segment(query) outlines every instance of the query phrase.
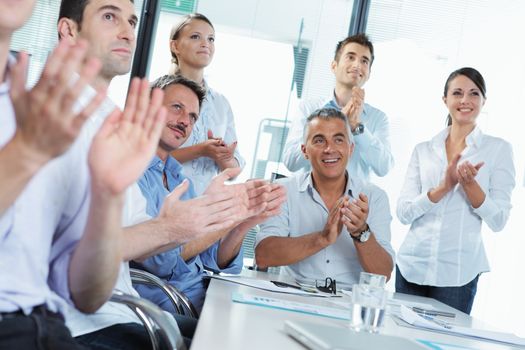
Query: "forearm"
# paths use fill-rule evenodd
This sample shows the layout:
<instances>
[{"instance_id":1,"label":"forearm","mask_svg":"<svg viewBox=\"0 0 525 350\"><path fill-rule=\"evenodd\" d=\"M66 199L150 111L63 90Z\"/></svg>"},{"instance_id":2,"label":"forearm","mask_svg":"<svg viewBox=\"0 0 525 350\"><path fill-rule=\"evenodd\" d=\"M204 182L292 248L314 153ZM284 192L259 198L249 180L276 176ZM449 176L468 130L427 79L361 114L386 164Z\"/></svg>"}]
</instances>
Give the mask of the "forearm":
<instances>
[{"instance_id":1,"label":"forearm","mask_svg":"<svg viewBox=\"0 0 525 350\"><path fill-rule=\"evenodd\" d=\"M122 232L121 225L122 205L123 201L121 197L107 194L102 194L92 190L92 195L86 228L83 236L73 254L69 267L69 288L73 302L80 311L89 313L94 312L109 298L116 282L122 260Z\"/></svg>"},{"instance_id":2,"label":"forearm","mask_svg":"<svg viewBox=\"0 0 525 350\"><path fill-rule=\"evenodd\" d=\"M385 275L389 280L393 267L393 262L391 257L388 253L377 241L374 234L371 234L369 240L363 243L354 241L359 260L364 271L377 274Z\"/></svg>"},{"instance_id":3,"label":"forearm","mask_svg":"<svg viewBox=\"0 0 525 350\"><path fill-rule=\"evenodd\" d=\"M440 184L440 185L434 188L430 189L427 193L427 195L431 202L436 203L438 203L451 189L446 187L444 184Z\"/></svg>"},{"instance_id":4,"label":"forearm","mask_svg":"<svg viewBox=\"0 0 525 350\"><path fill-rule=\"evenodd\" d=\"M240 166L238 161L233 156L232 158L227 160L223 160L217 161L217 165L219 166L220 170L221 171L222 171L228 168L237 168Z\"/></svg>"},{"instance_id":5,"label":"forearm","mask_svg":"<svg viewBox=\"0 0 525 350\"><path fill-rule=\"evenodd\" d=\"M173 230L168 223L157 218L139 224L124 228L123 253L123 259L127 261L131 260L142 261L150 257L167 251L176 248L187 241L182 239L184 235L173 234Z\"/></svg>"},{"instance_id":6,"label":"forearm","mask_svg":"<svg viewBox=\"0 0 525 350\"><path fill-rule=\"evenodd\" d=\"M252 226L242 223L236 227L229 232L221 241L218 251L217 262L218 266L222 269L226 268L237 255L239 254L244 238Z\"/></svg>"},{"instance_id":7,"label":"forearm","mask_svg":"<svg viewBox=\"0 0 525 350\"><path fill-rule=\"evenodd\" d=\"M467 197L473 208L478 208L483 204L486 195L479 185L477 181L473 181L472 183L466 184L463 185L463 188Z\"/></svg>"},{"instance_id":8,"label":"forearm","mask_svg":"<svg viewBox=\"0 0 525 350\"><path fill-rule=\"evenodd\" d=\"M185 244L182 248L181 256L185 262L201 253L207 249L229 232L229 229L226 230L222 230L211 233L206 235L201 238L192 240Z\"/></svg>"},{"instance_id":9,"label":"forearm","mask_svg":"<svg viewBox=\"0 0 525 350\"><path fill-rule=\"evenodd\" d=\"M328 246L328 242L322 236L321 232L315 232L299 237L268 237L259 242L255 250L256 263L259 267L264 268L271 266L281 266L293 264L303 260L308 257L318 252Z\"/></svg>"},{"instance_id":10,"label":"forearm","mask_svg":"<svg viewBox=\"0 0 525 350\"><path fill-rule=\"evenodd\" d=\"M0 216L13 204L30 180L46 163L44 159L40 159L32 152L18 143L13 139L2 148L0 150L0 182L1 186L0 201Z\"/></svg>"},{"instance_id":11,"label":"forearm","mask_svg":"<svg viewBox=\"0 0 525 350\"><path fill-rule=\"evenodd\" d=\"M203 152L203 144L201 143L202 144L198 144L186 147L179 148L171 152L171 154L175 159L181 163L185 163L200 157L205 156Z\"/></svg>"}]
</instances>

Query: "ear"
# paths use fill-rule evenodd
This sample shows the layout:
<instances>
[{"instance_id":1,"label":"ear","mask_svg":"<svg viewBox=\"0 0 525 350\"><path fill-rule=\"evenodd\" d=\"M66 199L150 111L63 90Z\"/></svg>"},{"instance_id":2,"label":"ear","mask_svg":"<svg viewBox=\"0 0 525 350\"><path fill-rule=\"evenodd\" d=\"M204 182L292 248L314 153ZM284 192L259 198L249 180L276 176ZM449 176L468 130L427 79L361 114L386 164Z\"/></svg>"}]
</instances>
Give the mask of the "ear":
<instances>
[{"instance_id":1,"label":"ear","mask_svg":"<svg viewBox=\"0 0 525 350\"><path fill-rule=\"evenodd\" d=\"M177 40L170 40L170 51L176 55L177 56L179 55L178 44Z\"/></svg>"},{"instance_id":2,"label":"ear","mask_svg":"<svg viewBox=\"0 0 525 350\"><path fill-rule=\"evenodd\" d=\"M331 64L331 70L335 75L335 73L337 66L337 61L335 60L333 60Z\"/></svg>"},{"instance_id":3,"label":"ear","mask_svg":"<svg viewBox=\"0 0 525 350\"><path fill-rule=\"evenodd\" d=\"M445 105L446 105L447 101L447 100L446 96L443 96L442 99Z\"/></svg>"},{"instance_id":4,"label":"ear","mask_svg":"<svg viewBox=\"0 0 525 350\"><path fill-rule=\"evenodd\" d=\"M306 147L303 143L301 146L301 150L303 154L304 158L308 160L309 159L308 155L306 151Z\"/></svg>"},{"instance_id":5,"label":"ear","mask_svg":"<svg viewBox=\"0 0 525 350\"><path fill-rule=\"evenodd\" d=\"M60 39L62 40L67 39L65 40L70 40L75 43L79 35L78 26L78 24L74 21L68 18L61 18L58 22L57 28Z\"/></svg>"}]
</instances>

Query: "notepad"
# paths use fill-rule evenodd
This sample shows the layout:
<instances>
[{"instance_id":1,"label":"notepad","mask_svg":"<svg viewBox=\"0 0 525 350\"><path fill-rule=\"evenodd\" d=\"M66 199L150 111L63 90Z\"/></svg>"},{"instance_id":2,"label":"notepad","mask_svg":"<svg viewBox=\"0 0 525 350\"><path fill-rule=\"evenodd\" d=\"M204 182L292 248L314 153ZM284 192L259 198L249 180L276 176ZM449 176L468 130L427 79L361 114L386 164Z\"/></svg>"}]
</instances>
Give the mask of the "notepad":
<instances>
[{"instance_id":1,"label":"notepad","mask_svg":"<svg viewBox=\"0 0 525 350\"><path fill-rule=\"evenodd\" d=\"M232 301L247 304L271 308L296 312L313 315L334 318L334 319L349 320L350 318L350 310L332 307L314 305L310 304L290 301L282 299L235 292L232 295Z\"/></svg>"}]
</instances>

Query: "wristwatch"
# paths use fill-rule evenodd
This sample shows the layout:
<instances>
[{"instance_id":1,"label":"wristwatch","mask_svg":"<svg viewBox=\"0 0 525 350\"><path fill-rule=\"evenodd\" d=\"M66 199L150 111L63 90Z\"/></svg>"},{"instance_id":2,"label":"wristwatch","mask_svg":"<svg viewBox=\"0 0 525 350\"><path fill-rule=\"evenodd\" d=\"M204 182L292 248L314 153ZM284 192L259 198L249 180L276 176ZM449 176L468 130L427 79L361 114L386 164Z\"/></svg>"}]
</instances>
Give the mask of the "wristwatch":
<instances>
[{"instance_id":1,"label":"wristwatch","mask_svg":"<svg viewBox=\"0 0 525 350\"><path fill-rule=\"evenodd\" d=\"M365 230L362 231L362 232L355 236L351 234L350 235L354 240L360 242L360 243L364 243L367 242L370 237L371 233L371 232L369 227L367 223Z\"/></svg>"},{"instance_id":2,"label":"wristwatch","mask_svg":"<svg viewBox=\"0 0 525 350\"><path fill-rule=\"evenodd\" d=\"M364 124L360 123L359 122L356 126L356 127L352 132L352 133L354 136L362 134L364 131Z\"/></svg>"}]
</instances>

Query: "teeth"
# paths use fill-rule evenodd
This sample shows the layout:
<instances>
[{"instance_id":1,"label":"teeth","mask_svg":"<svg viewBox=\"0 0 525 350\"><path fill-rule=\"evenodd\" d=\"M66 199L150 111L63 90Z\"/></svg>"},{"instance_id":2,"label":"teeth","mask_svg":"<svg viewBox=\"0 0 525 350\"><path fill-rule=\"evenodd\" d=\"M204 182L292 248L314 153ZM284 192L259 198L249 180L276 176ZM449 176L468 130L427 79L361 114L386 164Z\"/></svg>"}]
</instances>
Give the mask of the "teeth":
<instances>
[{"instance_id":1,"label":"teeth","mask_svg":"<svg viewBox=\"0 0 525 350\"><path fill-rule=\"evenodd\" d=\"M337 159L329 159L327 160L323 160L323 162L328 163L333 163L337 162Z\"/></svg>"}]
</instances>

